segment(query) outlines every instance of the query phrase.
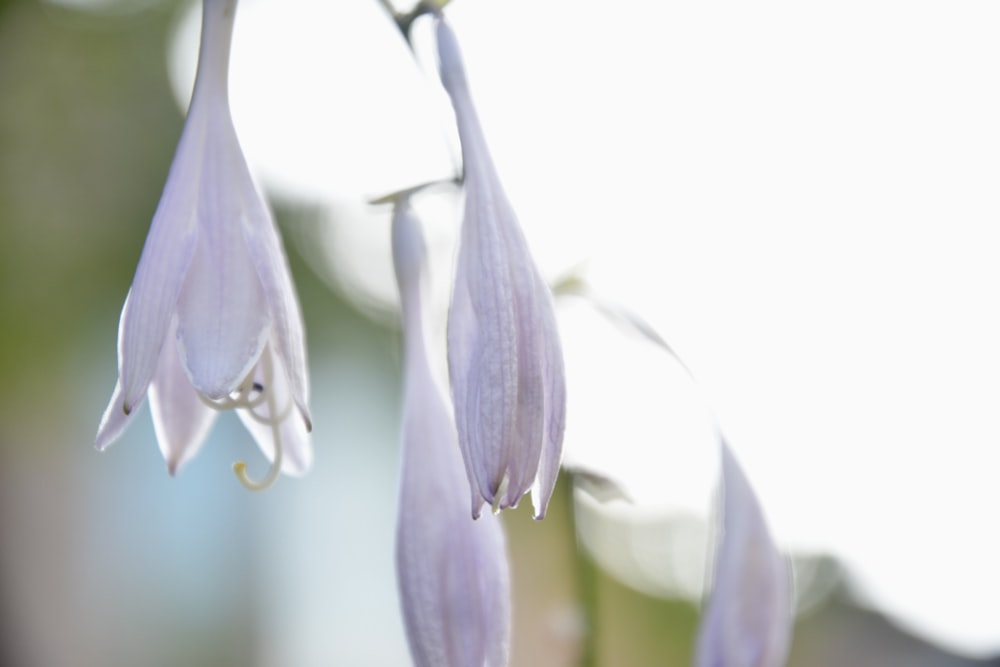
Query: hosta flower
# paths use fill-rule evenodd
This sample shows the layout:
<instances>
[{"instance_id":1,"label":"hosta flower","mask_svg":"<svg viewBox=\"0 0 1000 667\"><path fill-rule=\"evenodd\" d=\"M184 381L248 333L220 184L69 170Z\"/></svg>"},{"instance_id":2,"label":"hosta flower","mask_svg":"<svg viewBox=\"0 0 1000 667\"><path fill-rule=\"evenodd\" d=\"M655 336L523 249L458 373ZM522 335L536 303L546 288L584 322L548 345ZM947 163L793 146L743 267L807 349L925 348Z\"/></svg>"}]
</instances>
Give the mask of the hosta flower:
<instances>
[{"instance_id":1,"label":"hosta flower","mask_svg":"<svg viewBox=\"0 0 1000 667\"><path fill-rule=\"evenodd\" d=\"M722 487L723 491L721 540L716 550L713 590L702 620L696 651L696 667L779 667L785 664L791 639L792 607L791 578L787 561L776 548L753 490L727 444L722 442Z\"/></svg>"},{"instance_id":2,"label":"hosta flower","mask_svg":"<svg viewBox=\"0 0 1000 667\"><path fill-rule=\"evenodd\" d=\"M509 577L502 526L491 514L476 522L461 508L469 490L453 420L430 363L423 307L423 270L425 251L419 226L404 194L397 202L392 231L393 257L403 307L404 365L404 388L401 474L397 536L397 573L404 619L411 652L417 667L504 667L507 663L509 628Z\"/></svg>"},{"instance_id":3,"label":"hosta flower","mask_svg":"<svg viewBox=\"0 0 1000 667\"><path fill-rule=\"evenodd\" d=\"M565 389L562 353L557 330L551 293L535 265L513 209L500 183L471 99L455 35L443 19L438 18L437 39L442 82L454 107L461 144L464 168L465 209L448 330L449 365L459 438L471 485L473 515L478 517L485 502L502 509L515 506L526 491L531 490L536 519L543 517L557 477L561 457L565 411Z\"/></svg>"},{"instance_id":4,"label":"hosta flower","mask_svg":"<svg viewBox=\"0 0 1000 667\"><path fill-rule=\"evenodd\" d=\"M228 96L229 55L236 0L205 0L196 83L183 132L120 319L118 349L119 379L97 433L97 447L102 450L118 437L148 392L157 438L171 473L197 452L218 410L235 408L273 465L269 482L281 471L300 474L310 466L308 386L301 316L282 245L268 207L255 187L237 139L230 115ZM251 485L241 468L236 468L243 481Z\"/></svg>"}]
</instances>

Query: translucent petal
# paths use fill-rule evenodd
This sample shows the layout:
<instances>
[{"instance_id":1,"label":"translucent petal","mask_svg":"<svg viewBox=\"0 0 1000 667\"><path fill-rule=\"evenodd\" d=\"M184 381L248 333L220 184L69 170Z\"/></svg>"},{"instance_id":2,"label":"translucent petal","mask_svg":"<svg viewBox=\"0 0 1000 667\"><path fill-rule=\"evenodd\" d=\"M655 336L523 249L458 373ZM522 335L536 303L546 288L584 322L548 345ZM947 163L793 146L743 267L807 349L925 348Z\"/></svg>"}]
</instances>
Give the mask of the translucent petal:
<instances>
[{"instance_id":1,"label":"translucent petal","mask_svg":"<svg viewBox=\"0 0 1000 667\"><path fill-rule=\"evenodd\" d=\"M201 173L200 148L204 140L204 125L188 117L134 277L130 293L130 306L123 309L120 326L119 341L120 353L119 368L123 392L123 410L128 413L141 401L156 370L159 357L198 239L195 210Z\"/></svg>"},{"instance_id":2,"label":"translucent petal","mask_svg":"<svg viewBox=\"0 0 1000 667\"><path fill-rule=\"evenodd\" d=\"M211 143L205 147L203 156L204 182L199 194L198 211L199 240L177 303L181 358L193 386L208 398L219 399L228 396L244 379L256 363L266 342L271 318L268 305L242 233L242 221L245 211L243 173L239 168L242 159L228 116L219 112L212 124Z\"/></svg>"},{"instance_id":3,"label":"translucent petal","mask_svg":"<svg viewBox=\"0 0 1000 667\"><path fill-rule=\"evenodd\" d=\"M766 524L760 505L747 479L727 444L722 442L722 486L723 490L722 535L715 557L713 590L699 630L696 658L696 667L779 667L785 664L791 637L792 611L791 579L787 561L776 548Z\"/></svg>"},{"instance_id":4,"label":"translucent petal","mask_svg":"<svg viewBox=\"0 0 1000 667\"><path fill-rule=\"evenodd\" d=\"M296 414L294 401L290 391L286 368L278 355L273 353L273 341L264 351L253 375L254 382L263 388L265 399L250 412L246 409L236 410L239 417L269 461L273 461L275 456L274 432L272 422L277 419L277 426L282 448L282 473L298 476L304 474L311 468L313 461L313 450L310 435L303 420Z\"/></svg>"},{"instance_id":5,"label":"translucent petal","mask_svg":"<svg viewBox=\"0 0 1000 667\"><path fill-rule=\"evenodd\" d=\"M516 441L511 444L508 493L500 507L514 506L535 481L543 445L546 414L546 391L544 371L547 365L546 355L548 351L543 322L550 297L544 284L535 277L537 273L512 208L507 206L497 206L499 224L504 234L514 294L518 349L518 380L516 414Z\"/></svg>"},{"instance_id":6,"label":"translucent petal","mask_svg":"<svg viewBox=\"0 0 1000 667\"><path fill-rule=\"evenodd\" d=\"M123 311L120 375L123 387L123 408L127 414L143 396L156 371L159 354L183 287L188 269L199 243L199 218L208 179L210 192L218 180L210 160L204 160L206 146L214 140L219 128L210 122L220 114L228 119L227 76L235 3L205 2L197 78L187 118L161 198L153 219L131 289L133 305L129 312Z\"/></svg>"},{"instance_id":7,"label":"translucent petal","mask_svg":"<svg viewBox=\"0 0 1000 667\"><path fill-rule=\"evenodd\" d=\"M556 483L562 458L563 438L565 427L566 399L565 374L562 351L551 294L546 292L545 298L547 303L543 310L541 333L545 344L543 375L543 382L545 386L545 422L542 447L535 484L532 488L532 499L535 519L543 518Z\"/></svg>"},{"instance_id":8,"label":"translucent petal","mask_svg":"<svg viewBox=\"0 0 1000 667\"><path fill-rule=\"evenodd\" d=\"M181 364L176 333L176 322L168 333L168 338L162 350L158 370L150 386L149 395L152 418L158 443L171 475L175 474L185 463L196 455L203 443L217 415L217 411L206 405L191 384Z\"/></svg>"},{"instance_id":9,"label":"translucent petal","mask_svg":"<svg viewBox=\"0 0 1000 667\"><path fill-rule=\"evenodd\" d=\"M459 255L456 279L448 325L449 369L462 449L470 459L479 493L489 503L493 503L507 473L511 444L514 439L514 424L517 393L517 352L516 325L508 276L501 258L483 258L499 247L499 243L484 242L476 220L470 219L467 214Z\"/></svg>"},{"instance_id":10,"label":"translucent petal","mask_svg":"<svg viewBox=\"0 0 1000 667\"><path fill-rule=\"evenodd\" d=\"M127 414L122 410L123 400L123 394L121 382L117 381L111 399L101 419L96 438L96 448L101 452L120 437L136 413L140 403L134 404L131 412Z\"/></svg>"},{"instance_id":11,"label":"translucent petal","mask_svg":"<svg viewBox=\"0 0 1000 667\"><path fill-rule=\"evenodd\" d=\"M120 372L110 401L101 419L96 438L96 446L98 450L102 451L116 440L124 431L130 421L130 417L135 413L145 396L145 390L135 398L133 402L129 404L129 409L125 410L124 394ZM123 367L124 345L125 338L124 329L130 307L131 295L131 290L126 297L119 323L117 349L119 370Z\"/></svg>"},{"instance_id":12,"label":"translucent petal","mask_svg":"<svg viewBox=\"0 0 1000 667\"><path fill-rule=\"evenodd\" d=\"M305 423L306 431L311 430L311 418L308 407L309 397L309 381L306 360L305 336L301 312L282 243L269 210L254 186L249 173L245 173L244 186L244 197L246 205L246 215L242 218L244 238L271 313L273 317L274 336L272 342L273 351L280 358L287 371L291 394ZM241 169L247 170L244 162Z\"/></svg>"}]
</instances>

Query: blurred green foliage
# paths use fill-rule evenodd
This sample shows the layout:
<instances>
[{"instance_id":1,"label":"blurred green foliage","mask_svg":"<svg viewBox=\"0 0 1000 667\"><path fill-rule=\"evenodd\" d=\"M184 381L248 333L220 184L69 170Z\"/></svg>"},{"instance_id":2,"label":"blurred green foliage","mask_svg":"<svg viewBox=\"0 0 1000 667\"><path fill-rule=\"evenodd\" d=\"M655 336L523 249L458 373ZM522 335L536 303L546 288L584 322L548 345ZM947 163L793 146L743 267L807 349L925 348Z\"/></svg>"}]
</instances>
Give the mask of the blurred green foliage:
<instances>
[{"instance_id":1,"label":"blurred green foliage","mask_svg":"<svg viewBox=\"0 0 1000 667\"><path fill-rule=\"evenodd\" d=\"M92 15L37 3L10 3L0 15L0 324L0 405L15 408L26 395L43 396L57 388L43 386L47 376L81 352L80 340L95 326L113 338L116 320L166 175L183 118L169 90L164 55L174 7L166 5L135 14Z\"/></svg>"}]
</instances>

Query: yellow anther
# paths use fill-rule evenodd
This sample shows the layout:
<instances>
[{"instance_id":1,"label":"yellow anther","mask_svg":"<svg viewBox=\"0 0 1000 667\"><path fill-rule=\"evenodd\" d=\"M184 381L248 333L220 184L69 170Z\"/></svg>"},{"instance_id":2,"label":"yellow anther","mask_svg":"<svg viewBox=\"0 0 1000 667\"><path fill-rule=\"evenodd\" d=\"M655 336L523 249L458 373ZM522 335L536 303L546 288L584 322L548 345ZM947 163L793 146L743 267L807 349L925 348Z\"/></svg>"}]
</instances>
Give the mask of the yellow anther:
<instances>
[{"instance_id":1,"label":"yellow anther","mask_svg":"<svg viewBox=\"0 0 1000 667\"><path fill-rule=\"evenodd\" d=\"M279 476L281 471L282 453L282 449L280 445L280 440L276 438L275 444L276 446L275 457L267 474L263 479L256 481L250 478L247 472L247 464L244 460L233 463L233 470L242 485L246 488L252 491L260 491L272 486Z\"/></svg>"},{"instance_id":2,"label":"yellow anther","mask_svg":"<svg viewBox=\"0 0 1000 667\"><path fill-rule=\"evenodd\" d=\"M252 382L252 373L241 385L232 401L235 407L243 408L257 421L270 426L275 450L274 458L267 475L257 482L248 476L246 462L238 461L233 464L233 470L242 485L251 491L259 491L270 487L277 479L281 472L283 453L280 428L280 423L290 410L291 402L279 414L273 390L274 368L269 347L265 347L258 364L262 377L262 383ZM268 417L257 414L254 408L266 402ZM252 399L249 398L255 391L259 394Z\"/></svg>"}]
</instances>

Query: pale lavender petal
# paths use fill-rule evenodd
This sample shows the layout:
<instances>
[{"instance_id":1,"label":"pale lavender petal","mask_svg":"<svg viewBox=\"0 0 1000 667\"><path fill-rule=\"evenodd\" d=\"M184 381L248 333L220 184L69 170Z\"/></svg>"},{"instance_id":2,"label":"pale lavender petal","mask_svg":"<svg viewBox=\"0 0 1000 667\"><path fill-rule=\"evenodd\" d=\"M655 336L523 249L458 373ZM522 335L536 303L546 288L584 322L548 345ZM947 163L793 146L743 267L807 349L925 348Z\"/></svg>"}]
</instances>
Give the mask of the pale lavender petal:
<instances>
[{"instance_id":1,"label":"pale lavender petal","mask_svg":"<svg viewBox=\"0 0 1000 667\"><path fill-rule=\"evenodd\" d=\"M457 422L462 449L475 476L470 481L484 500L492 505L496 499L508 469L510 444L513 435L517 386L517 346L511 298L503 296L509 289L506 271L491 275L482 268L497 266L495 261L483 260L477 232L470 230L472 225L467 221L464 225L448 326L449 369Z\"/></svg>"},{"instance_id":2,"label":"pale lavender petal","mask_svg":"<svg viewBox=\"0 0 1000 667\"><path fill-rule=\"evenodd\" d=\"M229 156L231 185L235 197L240 197L241 214L233 223L237 222L270 314L274 333L271 343L272 351L281 361L287 372L290 392L304 422L306 431L311 431L312 425L309 409L309 381L306 360L305 337L301 311L283 247L270 211L253 181L229 118L227 105L226 119L232 146ZM236 0L228 0L230 19ZM208 20L208 9L206 3L206 23ZM225 56L228 60L228 43Z\"/></svg>"},{"instance_id":3,"label":"pale lavender petal","mask_svg":"<svg viewBox=\"0 0 1000 667\"><path fill-rule=\"evenodd\" d=\"M199 195L204 185L203 147L212 139L208 122L213 107L219 107L228 115L228 65L235 0L209 0L204 3L203 22L198 68L193 97L179 144L138 265L131 289L133 307L128 311L123 310L120 340L122 351L119 370L123 392L123 410L127 414L141 401L156 371L160 352L173 316L198 239L198 218Z\"/></svg>"},{"instance_id":4,"label":"pale lavender petal","mask_svg":"<svg viewBox=\"0 0 1000 667\"><path fill-rule=\"evenodd\" d=\"M787 561L775 546L756 496L727 444L722 442L722 532L715 556L713 591L701 623L696 651L695 667L780 667L785 664L791 639L792 605L791 577Z\"/></svg>"},{"instance_id":5,"label":"pale lavender petal","mask_svg":"<svg viewBox=\"0 0 1000 667\"><path fill-rule=\"evenodd\" d=\"M117 381L110 402L102 416L96 437L96 448L101 452L120 437L136 413L140 403L134 404L131 412L127 414L122 410L123 394L121 382Z\"/></svg>"},{"instance_id":6,"label":"pale lavender petal","mask_svg":"<svg viewBox=\"0 0 1000 667\"><path fill-rule=\"evenodd\" d=\"M124 431L145 396L145 389L130 406L129 410L123 410L124 394L120 372L110 401L101 419L96 438L96 448L101 452L115 441ZM124 343L125 339L124 328L130 308L132 290L126 296L119 323L117 351L119 369L123 368Z\"/></svg>"},{"instance_id":7,"label":"pale lavender petal","mask_svg":"<svg viewBox=\"0 0 1000 667\"><path fill-rule=\"evenodd\" d=\"M239 417L269 461L273 461L275 456L274 427L271 422L276 419L282 450L281 472L295 476L303 475L311 468L313 461L313 449L310 435L303 420L296 415L294 400L290 390L286 368L278 355L273 352L273 336L272 341L261 356L260 362L254 370L253 380L263 388L265 399L250 412L246 409L236 410Z\"/></svg>"},{"instance_id":8,"label":"pale lavender petal","mask_svg":"<svg viewBox=\"0 0 1000 667\"><path fill-rule=\"evenodd\" d=\"M421 296L420 272L413 267L423 261L423 246L418 226L404 202L398 204L393 226L394 259L402 297L405 350L402 461L396 555L398 582L408 640L416 667L503 667L507 666L510 627L509 574L502 524L490 513L475 522L459 508L471 490L459 447L455 427L442 391L432 375L425 338Z\"/></svg>"},{"instance_id":9,"label":"pale lavender petal","mask_svg":"<svg viewBox=\"0 0 1000 667\"><path fill-rule=\"evenodd\" d=\"M513 210L504 196L499 196L492 208L496 223L502 234L507 264L511 280L517 347L517 380L515 414L515 429L509 444L508 481L507 493L500 504L501 508L514 507L535 481L543 445L546 408L543 370L546 364L546 341L541 335L545 301L549 297L546 291L536 292L535 268ZM502 193L499 182L483 188ZM474 182L467 185L470 189L480 187ZM483 159L490 159L485 153Z\"/></svg>"},{"instance_id":10,"label":"pale lavender petal","mask_svg":"<svg viewBox=\"0 0 1000 667\"><path fill-rule=\"evenodd\" d=\"M159 357L198 238L195 211L200 173L200 146L204 139L203 128L189 120L185 127L162 196L152 221L130 292L131 307L123 308L120 325L119 342L120 351L119 370L122 387L122 411L130 413L141 401L156 371Z\"/></svg>"},{"instance_id":11,"label":"pale lavender petal","mask_svg":"<svg viewBox=\"0 0 1000 667\"><path fill-rule=\"evenodd\" d=\"M228 116L213 113L209 143L204 148L202 157L205 181L199 196L198 210L199 240L177 306L181 359L195 388L208 398L219 399L228 396L245 378L256 363L267 339L271 317L266 298L242 233L242 219L245 214L241 173L234 163L242 160Z\"/></svg>"},{"instance_id":12,"label":"pale lavender petal","mask_svg":"<svg viewBox=\"0 0 1000 667\"><path fill-rule=\"evenodd\" d=\"M538 466L538 472L532 491L532 499L535 519L542 519L545 514L556 483L561 464L565 426L566 394L564 365L560 340L551 295L546 289L546 298L547 302L542 319L541 334L545 342L543 377L545 389L545 411L544 439Z\"/></svg>"},{"instance_id":13,"label":"pale lavender petal","mask_svg":"<svg viewBox=\"0 0 1000 667\"><path fill-rule=\"evenodd\" d=\"M228 97L228 67L236 0L209 0L203 3L202 35L195 89L188 117L188 125L203 128L203 136L197 157L200 174L197 206L198 244L177 303L181 359L195 388L209 398L220 399L229 395L245 378L254 366L267 339L270 317L265 298L242 234L242 219L247 212L244 197L246 168L229 112Z\"/></svg>"},{"instance_id":14,"label":"pale lavender petal","mask_svg":"<svg viewBox=\"0 0 1000 667\"><path fill-rule=\"evenodd\" d=\"M247 171L245 177L244 196L246 203L246 215L243 219L243 235L270 310L274 329L273 350L287 370L290 390L294 401L305 423L306 430L311 430L312 426L308 405L309 399L309 381L306 360L306 343L301 311L284 250L269 209L255 188Z\"/></svg>"},{"instance_id":15,"label":"pale lavender petal","mask_svg":"<svg viewBox=\"0 0 1000 667\"><path fill-rule=\"evenodd\" d=\"M158 369L149 389L150 408L157 440L171 475L175 474L186 462L195 456L201 447L217 415L217 411L206 405L192 386L181 364L179 353L175 323L169 331L167 340L162 349Z\"/></svg>"}]
</instances>

